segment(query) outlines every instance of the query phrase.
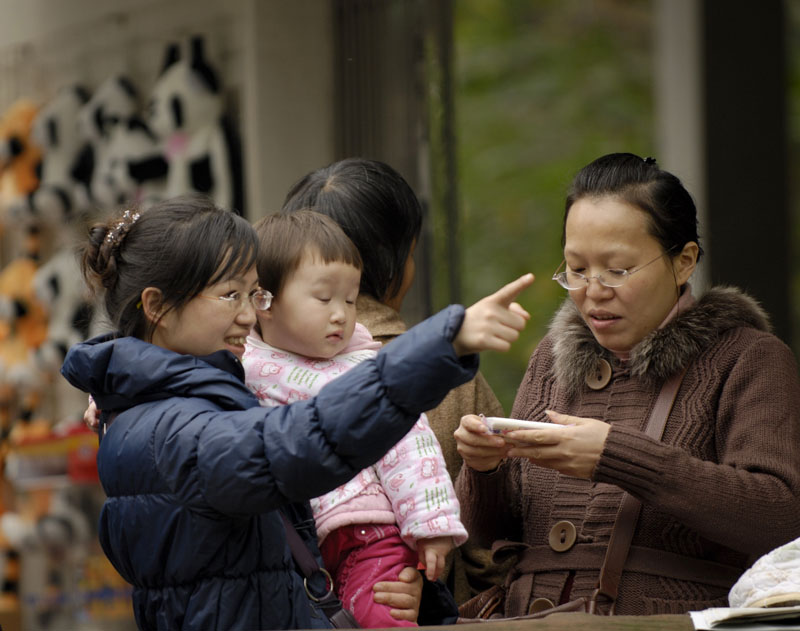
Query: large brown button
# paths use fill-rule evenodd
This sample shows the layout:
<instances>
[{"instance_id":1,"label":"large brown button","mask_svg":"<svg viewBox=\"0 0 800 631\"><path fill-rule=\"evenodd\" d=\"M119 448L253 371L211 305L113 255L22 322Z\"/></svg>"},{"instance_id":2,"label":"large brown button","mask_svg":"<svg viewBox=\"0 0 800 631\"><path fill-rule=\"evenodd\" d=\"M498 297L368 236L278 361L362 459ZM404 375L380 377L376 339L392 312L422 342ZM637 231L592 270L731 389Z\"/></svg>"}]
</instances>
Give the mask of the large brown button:
<instances>
[{"instance_id":1,"label":"large brown button","mask_svg":"<svg viewBox=\"0 0 800 631\"><path fill-rule=\"evenodd\" d=\"M535 598L532 602L527 613L531 614L536 613L550 609L554 608L555 606L554 602L549 599L545 598Z\"/></svg>"},{"instance_id":2,"label":"large brown button","mask_svg":"<svg viewBox=\"0 0 800 631\"><path fill-rule=\"evenodd\" d=\"M611 379L612 373L612 369L610 363L606 360L601 358L598 361L595 369L587 375L585 380L588 387L594 390L599 390L607 386Z\"/></svg>"},{"instance_id":3,"label":"large brown button","mask_svg":"<svg viewBox=\"0 0 800 631\"><path fill-rule=\"evenodd\" d=\"M576 527L570 521L558 521L551 529L549 533L549 544L552 549L557 552L563 552L568 550L575 544L577 537Z\"/></svg>"}]
</instances>

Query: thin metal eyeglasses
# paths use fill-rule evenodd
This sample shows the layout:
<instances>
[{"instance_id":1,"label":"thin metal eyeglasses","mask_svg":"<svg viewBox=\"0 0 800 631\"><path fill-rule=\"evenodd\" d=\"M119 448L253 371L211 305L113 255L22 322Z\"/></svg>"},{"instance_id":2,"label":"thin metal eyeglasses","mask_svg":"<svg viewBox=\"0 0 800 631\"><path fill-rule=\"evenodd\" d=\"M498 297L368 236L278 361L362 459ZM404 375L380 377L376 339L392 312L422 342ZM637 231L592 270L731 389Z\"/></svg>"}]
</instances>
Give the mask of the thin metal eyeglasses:
<instances>
[{"instance_id":1,"label":"thin metal eyeglasses","mask_svg":"<svg viewBox=\"0 0 800 631\"><path fill-rule=\"evenodd\" d=\"M587 287L592 279L596 279L603 286L609 288L616 288L625 284L632 275L658 260L671 252L675 248L670 248L653 259L642 265L630 271L625 269L608 269L598 274L589 277L578 272L568 271L558 272L560 268L566 264L563 260L552 279L565 289L572 291Z\"/></svg>"},{"instance_id":2,"label":"thin metal eyeglasses","mask_svg":"<svg viewBox=\"0 0 800 631\"><path fill-rule=\"evenodd\" d=\"M240 310L244 304L245 299L249 301L256 310L263 311L268 310L272 303L273 295L269 291L261 289L257 289L246 295L236 291L220 296L213 296L198 294L198 297L215 300L219 300L228 305L231 309Z\"/></svg>"}]
</instances>

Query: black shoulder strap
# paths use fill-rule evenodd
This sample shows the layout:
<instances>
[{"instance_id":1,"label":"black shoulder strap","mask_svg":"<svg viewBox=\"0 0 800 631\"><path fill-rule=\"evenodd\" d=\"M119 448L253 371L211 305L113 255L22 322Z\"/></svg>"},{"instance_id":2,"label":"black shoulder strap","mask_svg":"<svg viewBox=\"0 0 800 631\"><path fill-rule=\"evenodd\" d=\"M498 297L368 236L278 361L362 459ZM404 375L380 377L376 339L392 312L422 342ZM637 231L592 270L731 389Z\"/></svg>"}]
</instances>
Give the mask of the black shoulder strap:
<instances>
[{"instance_id":1,"label":"black shoulder strap","mask_svg":"<svg viewBox=\"0 0 800 631\"><path fill-rule=\"evenodd\" d=\"M308 579L316 572L320 570L318 563L286 515L281 511L279 511L283 522L288 543L295 561L305 577Z\"/></svg>"},{"instance_id":2,"label":"black shoulder strap","mask_svg":"<svg viewBox=\"0 0 800 631\"><path fill-rule=\"evenodd\" d=\"M286 533L287 541L295 561L304 576L304 586L307 594L324 612L335 628L360 628L351 612L343 608L342 604L334 592L334 582L327 570L319 566L315 558L304 542L292 523L283 511L279 511ZM318 572L324 575L328 588L325 594L321 596L317 596L310 591L308 582L313 575Z\"/></svg>"}]
</instances>

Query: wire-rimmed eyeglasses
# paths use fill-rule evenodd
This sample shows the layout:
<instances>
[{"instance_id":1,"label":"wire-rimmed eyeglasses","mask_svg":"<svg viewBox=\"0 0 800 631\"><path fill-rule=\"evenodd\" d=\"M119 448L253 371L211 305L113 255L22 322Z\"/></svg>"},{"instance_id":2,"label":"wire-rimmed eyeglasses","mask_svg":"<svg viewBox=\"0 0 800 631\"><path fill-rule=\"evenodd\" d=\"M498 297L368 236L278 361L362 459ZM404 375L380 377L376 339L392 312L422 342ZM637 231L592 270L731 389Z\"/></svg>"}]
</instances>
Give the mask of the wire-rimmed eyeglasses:
<instances>
[{"instance_id":1,"label":"wire-rimmed eyeglasses","mask_svg":"<svg viewBox=\"0 0 800 631\"><path fill-rule=\"evenodd\" d=\"M247 294L237 291L231 292L221 296L211 296L198 294L198 297L215 300L219 300L228 305L231 309L240 310L245 303L244 300L249 300L253 307L259 311L266 311L271 305L273 295L269 291L261 289L257 289Z\"/></svg>"},{"instance_id":2,"label":"wire-rimmed eyeglasses","mask_svg":"<svg viewBox=\"0 0 800 631\"><path fill-rule=\"evenodd\" d=\"M565 289L572 291L587 287L592 279L596 279L599 283L605 287L612 288L617 288L625 284L632 275L658 260L671 252L674 248L663 252L653 259L642 265L631 270L623 269L608 269L598 274L588 277L581 273L567 270L567 271L558 272L565 264L565 259L560 265L552 279Z\"/></svg>"}]
</instances>

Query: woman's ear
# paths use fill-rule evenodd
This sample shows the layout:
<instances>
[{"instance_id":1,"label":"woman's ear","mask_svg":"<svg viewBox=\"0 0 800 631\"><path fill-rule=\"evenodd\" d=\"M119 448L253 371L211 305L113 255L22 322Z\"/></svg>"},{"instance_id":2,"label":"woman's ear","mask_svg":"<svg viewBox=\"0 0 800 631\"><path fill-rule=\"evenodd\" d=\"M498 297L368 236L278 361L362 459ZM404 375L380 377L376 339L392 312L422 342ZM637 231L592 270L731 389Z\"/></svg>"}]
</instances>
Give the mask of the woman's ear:
<instances>
[{"instance_id":1,"label":"woman's ear","mask_svg":"<svg viewBox=\"0 0 800 631\"><path fill-rule=\"evenodd\" d=\"M163 310L162 291L154 287L147 287L142 291L140 303L145 317L151 324L157 324Z\"/></svg>"},{"instance_id":2,"label":"woman's ear","mask_svg":"<svg viewBox=\"0 0 800 631\"><path fill-rule=\"evenodd\" d=\"M697 243L692 241L685 244L683 248L673 259L673 265L676 279L679 287L683 285L689 280L697 265L697 261L699 253L699 247Z\"/></svg>"}]
</instances>

